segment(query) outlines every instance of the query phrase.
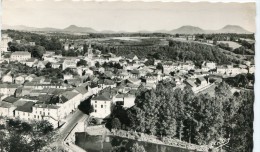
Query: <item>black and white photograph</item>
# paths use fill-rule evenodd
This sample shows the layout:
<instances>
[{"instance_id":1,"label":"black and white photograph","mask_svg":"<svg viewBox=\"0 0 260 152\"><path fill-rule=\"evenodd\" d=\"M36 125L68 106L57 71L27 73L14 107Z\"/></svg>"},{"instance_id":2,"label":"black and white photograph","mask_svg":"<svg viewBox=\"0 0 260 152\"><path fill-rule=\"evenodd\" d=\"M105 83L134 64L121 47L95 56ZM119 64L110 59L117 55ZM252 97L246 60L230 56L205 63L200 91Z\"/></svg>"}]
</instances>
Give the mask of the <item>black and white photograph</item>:
<instances>
[{"instance_id":1,"label":"black and white photograph","mask_svg":"<svg viewBox=\"0 0 260 152\"><path fill-rule=\"evenodd\" d=\"M255 92L256 44L256 25L257 5L256 1L241 2L210 2L210 0L201 2L178 1L112 1L100 0L96 1L70 0L1 0L0 87L0 152L252 152L260 139L255 136L256 127L254 109L257 113L255 105Z\"/></svg>"}]
</instances>

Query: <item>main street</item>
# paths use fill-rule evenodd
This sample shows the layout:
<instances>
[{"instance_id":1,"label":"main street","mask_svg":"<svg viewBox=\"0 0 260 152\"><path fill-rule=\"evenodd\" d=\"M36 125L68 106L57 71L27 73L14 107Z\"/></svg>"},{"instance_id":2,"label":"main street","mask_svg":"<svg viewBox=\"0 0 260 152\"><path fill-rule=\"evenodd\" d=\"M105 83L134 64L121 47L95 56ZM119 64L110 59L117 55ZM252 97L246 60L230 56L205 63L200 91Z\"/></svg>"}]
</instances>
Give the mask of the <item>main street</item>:
<instances>
[{"instance_id":1,"label":"main street","mask_svg":"<svg viewBox=\"0 0 260 152\"><path fill-rule=\"evenodd\" d=\"M78 110L70 116L71 117L67 119L65 124L59 129L57 133L58 133L58 139L56 141L57 151L59 151L59 149L64 149L64 147L63 143L65 139L69 133L77 123L80 120L84 117L85 117L89 116L85 114L79 110Z\"/></svg>"}]
</instances>

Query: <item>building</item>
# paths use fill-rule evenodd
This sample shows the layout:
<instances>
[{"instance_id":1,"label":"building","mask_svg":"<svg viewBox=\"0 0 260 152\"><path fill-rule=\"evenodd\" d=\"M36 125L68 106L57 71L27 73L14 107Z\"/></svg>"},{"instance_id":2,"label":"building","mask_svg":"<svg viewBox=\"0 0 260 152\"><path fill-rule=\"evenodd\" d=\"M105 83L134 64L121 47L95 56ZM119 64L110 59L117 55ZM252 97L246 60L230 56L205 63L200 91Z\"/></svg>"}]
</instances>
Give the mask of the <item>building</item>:
<instances>
[{"instance_id":1,"label":"building","mask_svg":"<svg viewBox=\"0 0 260 152\"><path fill-rule=\"evenodd\" d=\"M91 101L91 105L93 106L94 112L91 113L91 116L98 118L103 118L101 119L108 117L111 113L112 97L111 99L108 95L102 94L104 95L99 95L92 98Z\"/></svg>"},{"instance_id":2,"label":"building","mask_svg":"<svg viewBox=\"0 0 260 152\"><path fill-rule=\"evenodd\" d=\"M12 83L13 81L13 77L11 75L11 71L9 72L2 77L2 82Z\"/></svg>"},{"instance_id":3,"label":"building","mask_svg":"<svg viewBox=\"0 0 260 152\"><path fill-rule=\"evenodd\" d=\"M14 94L16 90L19 86L20 85L14 84L0 84L0 94L2 94L7 96L14 95Z\"/></svg>"},{"instance_id":4,"label":"building","mask_svg":"<svg viewBox=\"0 0 260 152\"><path fill-rule=\"evenodd\" d=\"M76 63L77 65L77 60L71 59L65 59L63 63L62 64L62 69L65 70L67 68L76 68L77 67Z\"/></svg>"},{"instance_id":5,"label":"building","mask_svg":"<svg viewBox=\"0 0 260 152\"><path fill-rule=\"evenodd\" d=\"M17 76L14 80L15 83L18 84L22 84L26 81L25 80L26 75L19 75L21 76Z\"/></svg>"},{"instance_id":6,"label":"building","mask_svg":"<svg viewBox=\"0 0 260 152\"><path fill-rule=\"evenodd\" d=\"M0 54L4 53L8 51L8 42L11 42L13 40L9 37L8 36L7 34L2 34L1 37L1 42L0 46L1 46L0 50Z\"/></svg>"},{"instance_id":7,"label":"building","mask_svg":"<svg viewBox=\"0 0 260 152\"><path fill-rule=\"evenodd\" d=\"M30 47L31 46L35 46L36 45L35 42L29 42Z\"/></svg>"},{"instance_id":8,"label":"building","mask_svg":"<svg viewBox=\"0 0 260 152\"><path fill-rule=\"evenodd\" d=\"M34 108L32 108L35 103L31 101L29 101L27 102L21 106L18 106L15 110L15 117L17 117L18 118L26 121L33 120L33 112L32 114L33 109Z\"/></svg>"},{"instance_id":9,"label":"building","mask_svg":"<svg viewBox=\"0 0 260 152\"><path fill-rule=\"evenodd\" d=\"M20 62L28 60L31 58L31 54L29 52L23 51L15 51L17 52L13 52L11 55L10 60L12 61L16 61Z\"/></svg>"}]
</instances>

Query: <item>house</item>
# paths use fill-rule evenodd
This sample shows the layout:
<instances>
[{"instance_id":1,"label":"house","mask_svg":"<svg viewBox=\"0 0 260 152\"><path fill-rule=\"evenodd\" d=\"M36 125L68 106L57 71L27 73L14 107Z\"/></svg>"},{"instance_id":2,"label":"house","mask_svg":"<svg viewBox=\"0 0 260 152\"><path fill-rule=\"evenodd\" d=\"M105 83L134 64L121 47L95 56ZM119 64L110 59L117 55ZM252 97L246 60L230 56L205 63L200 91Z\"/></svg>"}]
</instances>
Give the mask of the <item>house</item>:
<instances>
[{"instance_id":1,"label":"house","mask_svg":"<svg viewBox=\"0 0 260 152\"><path fill-rule=\"evenodd\" d=\"M91 94L97 94L102 88L97 86L99 85L96 83L90 83L88 86L88 90L89 90Z\"/></svg>"},{"instance_id":2,"label":"house","mask_svg":"<svg viewBox=\"0 0 260 152\"><path fill-rule=\"evenodd\" d=\"M61 67L62 63L63 62L58 62L54 63L54 61L51 65L53 66L51 67L55 69L56 67L57 69Z\"/></svg>"},{"instance_id":3,"label":"house","mask_svg":"<svg viewBox=\"0 0 260 152\"><path fill-rule=\"evenodd\" d=\"M101 95L99 95L92 98L91 101L91 105L93 106L94 112L91 113L91 116L98 118L104 118L108 117L111 113L111 105L113 104L112 102L112 98L105 94Z\"/></svg>"},{"instance_id":4,"label":"house","mask_svg":"<svg viewBox=\"0 0 260 152\"><path fill-rule=\"evenodd\" d=\"M13 117L13 112L14 108L12 108L12 104L10 103L4 102L0 102L0 116L5 117Z\"/></svg>"},{"instance_id":5,"label":"house","mask_svg":"<svg viewBox=\"0 0 260 152\"><path fill-rule=\"evenodd\" d=\"M66 91L59 94L58 98L59 96L59 102L55 105L60 106L60 107L62 111L60 113L60 118L64 118L77 109L82 99L82 97L80 93L78 93L71 91Z\"/></svg>"},{"instance_id":6,"label":"house","mask_svg":"<svg viewBox=\"0 0 260 152\"><path fill-rule=\"evenodd\" d=\"M11 62L12 61L16 61L20 62L25 61L31 58L31 54L29 52L25 51L15 51L17 52L13 52L10 57Z\"/></svg>"},{"instance_id":7,"label":"house","mask_svg":"<svg viewBox=\"0 0 260 152\"><path fill-rule=\"evenodd\" d=\"M30 47L31 46L35 46L35 42L29 42Z\"/></svg>"},{"instance_id":8,"label":"house","mask_svg":"<svg viewBox=\"0 0 260 152\"><path fill-rule=\"evenodd\" d=\"M32 110L34 108L32 108L35 103L31 101L29 101L27 102L21 106L18 106L15 110L15 117L23 120L28 121L33 119L33 115Z\"/></svg>"},{"instance_id":9,"label":"house","mask_svg":"<svg viewBox=\"0 0 260 152\"><path fill-rule=\"evenodd\" d=\"M112 80L108 79L100 79L98 82L98 86L102 89L106 88L107 87L111 87L112 88L116 87L116 83Z\"/></svg>"},{"instance_id":10,"label":"house","mask_svg":"<svg viewBox=\"0 0 260 152\"><path fill-rule=\"evenodd\" d=\"M69 74L64 74L63 76L63 80L68 80L73 79L74 76L73 75L68 73Z\"/></svg>"},{"instance_id":11,"label":"house","mask_svg":"<svg viewBox=\"0 0 260 152\"><path fill-rule=\"evenodd\" d=\"M184 82L189 86L190 86L194 93L197 93L202 91L206 89L212 85L203 77L199 77L195 79L188 79Z\"/></svg>"},{"instance_id":12,"label":"house","mask_svg":"<svg viewBox=\"0 0 260 152\"><path fill-rule=\"evenodd\" d=\"M33 67L34 65L37 61L38 60L34 58L30 58L32 59L29 59L23 62L25 64L30 67Z\"/></svg>"},{"instance_id":13,"label":"house","mask_svg":"<svg viewBox=\"0 0 260 152\"><path fill-rule=\"evenodd\" d=\"M205 62L205 60L202 64L201 69L204 71L213 70L211 69L216 69L216 63L214 62Z\"/></svg>"},{"instance_id":14,"label":"house","mask_svg":"<svg viewBox=\"0 0 260 152\"><path fill-rule=\"evenodd\" d=\"M33 119L36 120L46 120L50 122L54 127L54 128L58 127L61 119L60 117L60 113L64 110L60 109L60 106L52 105L53 104L38 103L40 104L35 104L32 108Z\"/></svg>"},{"instance_id":15,"label":"house","mask_svg":"<svg viewBox=\"0 0 260 152\"><path fill-rule=\"evenodd\" d=\"M14 94L16 90L19 86L20 85L14 84L0 84L0 94L2 94L7 96L14 95Z\"/></svg>"},{"instance_id":16,"label":"house","mask_svg":"<svg viewBox=\"0 0 260 152\"><path fill-rule=\"evenodd\" d=\"M22 75L24 76L21 75L19 76L17 76L14 80L15 83L18 84L23 84L25 81L25 77L27 76Z\"/></svg>"},{"instance_id":17,"label":"house","mask_svg":"<svg viewBox=\"0 0 260 152\"><path fill-rule=\"evenodd\" d=\"M82 97L81 101L83 101L87 99L92 95L90 91L88 91L88 87L87 84L84 84L80 86L75 88L75 89L72 90L73 92L80 93Z\"/></svg>"},{"instance_id":18,"label":"house","mask_svg":"<svg viewBox=\"0 0 260 152\"><path fill-rule=\"evenodd\" d=\"M62 70L65 70L67 68L77 68L76 63L77 65L77 61L72 59L65 59L62 64Z\"/></svg>"},{"instance_id":19,"label":"house","mask_svg":"<svg viewBox=\"0 0 260 152\"><path fill-rule=\"evenodd\" d=\"M121 105L125 108L129 108L135 105L135 97L136 99L135 95L133 95L129 93L126 93L122 94L118 94L113 97L113 103L119 105Z\"/></svg>"},{"instance_id":20,"label":"house","mask_svg":"<svg viewBox=\"0 0 260 152\"><path fill-rule=\"evenodd\" d=\"M46 67L45 65L49 62L46 61L38 61L38 62L35 66L40 69L42 69Z\"/></svg>"},{"instance_id":21,"label":"house","mask_svg":"<svg viewBox=\"0 0 260 152\"><path fill-rule=\"evenodd\" d=\"M132 54L128 54L126 57L126 59L130 61L130 62L134 61L138 61L138 57L136 55Z\"/></svg>"},{"instance_id":22,"label":"house","mask_svg":"<svg viewBox=\"0 0 260 152\"><path fill-rule=\"evenodd\" d=\"M8 83L12 83L13 81L13 77L11 75L11 71L9 72L2 77L2 82L3 82L6 83L4 82Z\"/></svg>"}]
</instances>

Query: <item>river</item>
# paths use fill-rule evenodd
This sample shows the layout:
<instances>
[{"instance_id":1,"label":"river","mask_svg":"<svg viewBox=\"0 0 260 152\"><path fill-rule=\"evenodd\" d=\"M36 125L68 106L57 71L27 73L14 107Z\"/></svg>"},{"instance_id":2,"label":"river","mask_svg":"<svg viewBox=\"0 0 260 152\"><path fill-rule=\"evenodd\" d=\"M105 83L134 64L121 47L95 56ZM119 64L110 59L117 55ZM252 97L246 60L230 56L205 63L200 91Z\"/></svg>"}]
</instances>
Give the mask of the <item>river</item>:
<instances>
[{"instance_id":1,"label":"river","mask_svg":"<svg viewBox=\"0 0 260 152\"><path fill-rule=\"evenodd\" d=\"M76 133L76 139L75 143L80 147L89 152L109 152L113 149L111 148L122 145L124 145L128 151L133 144L137 142L139 145L143 145L146 151L149 152L194 152L194 151L181 148L168 146L150 143L138 141L130 139L113 136L107 136L105 141L102 142L102 136L91 136L85 133Z\"/></svg>"}]
</instances>

